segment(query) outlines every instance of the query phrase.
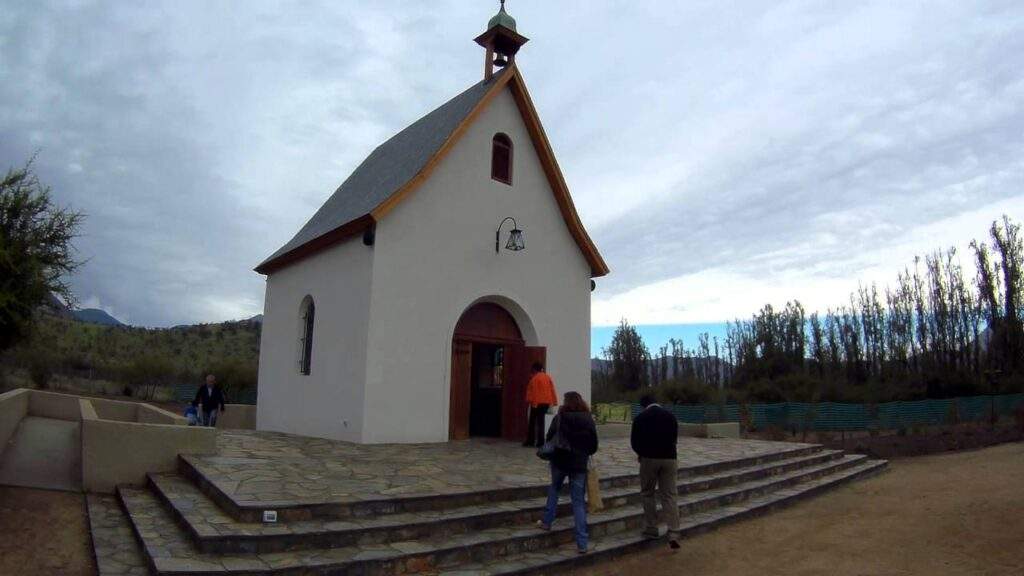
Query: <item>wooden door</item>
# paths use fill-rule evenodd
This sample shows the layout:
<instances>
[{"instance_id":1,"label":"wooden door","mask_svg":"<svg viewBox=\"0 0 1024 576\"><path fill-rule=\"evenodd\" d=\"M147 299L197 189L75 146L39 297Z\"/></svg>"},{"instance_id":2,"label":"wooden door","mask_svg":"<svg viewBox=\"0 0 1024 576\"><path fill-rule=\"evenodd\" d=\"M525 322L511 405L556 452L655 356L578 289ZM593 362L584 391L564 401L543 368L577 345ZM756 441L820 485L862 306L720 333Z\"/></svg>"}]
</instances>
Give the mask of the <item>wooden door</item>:
<instances>
[{"instance_id":1,"label":"wooden door","mask_svg":"<svg viewBox=\"0 0 1024 576\"><path fill-rule=\"evenodd\" d=\"M530 367L533 363L538 361L546 365L546 347L529 347L521 345L506 346L506 369L508 373L503 401L503 420L502 435L504 439L523 442L526 438L527 432L528 406L525 399L526 395L526 387L531 375Z\"/></svg>"},{"instance_id":2,"label":"wooden door","mask_svg":"<svg viewBox=\"0 0 1024 576\"><path fill-rule=\"evenodd\" d=\"M520 344L505 345L505 386L502 404L502 437L508 440L524 441L526 437L526 409L525 396L526 386L529 376L528 370L524 370L525 347Z\"/></svg>"},{"instance_id":3,"label":"wooden door","mask_svg":"<svg viewBox=\"0 0 1024 576\"><path fill-rule=\"evenodd\" d=\"M469 341L454 339L452 348L451 391L450 395L449 432L450 439L455 440L465 439L469 437L469 416L470 406L472 345Z\"/></svg>"},{"instance_id":4,"label":"wooden door","mask_svg":"<svg viewBox=\"0 0 1024 576\"><path fill-rule=\"evenodd\" d=\"M525 365L527 373L529 374L533 363L538 362L545 367L547 366L546 355L546 347L537 346L536 347L524 346L525 358Z\"/></svg>"}]
</instances>

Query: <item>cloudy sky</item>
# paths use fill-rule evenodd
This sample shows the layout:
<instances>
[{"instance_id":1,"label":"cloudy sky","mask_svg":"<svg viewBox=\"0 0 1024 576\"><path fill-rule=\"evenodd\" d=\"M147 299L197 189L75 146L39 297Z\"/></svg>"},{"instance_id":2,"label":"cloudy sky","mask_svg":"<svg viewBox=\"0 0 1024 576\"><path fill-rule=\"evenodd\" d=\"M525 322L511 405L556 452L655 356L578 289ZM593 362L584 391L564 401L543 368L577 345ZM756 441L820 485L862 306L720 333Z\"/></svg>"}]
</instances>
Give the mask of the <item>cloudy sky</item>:
<instances>
[{"instance_id":1,"label":"cloudy sky","mask_svg":"<svg viewBox=\"0 0 1024 576\"><path fill-rule=\"evenodd\" d=\"M594 294L593 324L610 325L624 317L637 324L716 323L797 297L811 310L841 303L859 282L889 282L916 254L984 237L989 222L1002 214L1024 218L1024 3L952 1L816 2L625 2L509 0L508 9L530 41L517 58L584 221L613 271ZM447 2L108 2L0 0L0 161L18 166L37 150L36 170L60 201L89 215L77 248L88 263L72 282L83 306L100 307L133 324L159 326L247 317L262 311L263 281L251 268L289 239L374 146L480 78L482 55L472 39L496 10L497 1Z\"/></svg>"}]
</instances>

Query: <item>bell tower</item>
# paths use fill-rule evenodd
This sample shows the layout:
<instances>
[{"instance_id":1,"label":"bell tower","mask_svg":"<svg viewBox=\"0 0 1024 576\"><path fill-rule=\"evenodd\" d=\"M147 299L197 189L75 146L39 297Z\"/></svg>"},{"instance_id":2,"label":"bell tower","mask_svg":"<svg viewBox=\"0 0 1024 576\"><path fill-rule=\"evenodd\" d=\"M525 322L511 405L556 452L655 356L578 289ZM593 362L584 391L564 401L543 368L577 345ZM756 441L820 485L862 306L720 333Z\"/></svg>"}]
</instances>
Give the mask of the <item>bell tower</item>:
<instances>
[{"instance_id":1,"label":"bell tower","mask_svg":"<svg viewBox=\"0 0 1024 576\"><path fill-rule=\"evenodd\" d=\"M501 5L498 13L489 20L487 30L474 39L477 44L485 48L484 80L488 80L492 78L496 69L500 69L513 63L516 54L521 46L529 40L516 32L516 22L504 9L505 0L500 0Z\"/></svg>"}]
</instances>

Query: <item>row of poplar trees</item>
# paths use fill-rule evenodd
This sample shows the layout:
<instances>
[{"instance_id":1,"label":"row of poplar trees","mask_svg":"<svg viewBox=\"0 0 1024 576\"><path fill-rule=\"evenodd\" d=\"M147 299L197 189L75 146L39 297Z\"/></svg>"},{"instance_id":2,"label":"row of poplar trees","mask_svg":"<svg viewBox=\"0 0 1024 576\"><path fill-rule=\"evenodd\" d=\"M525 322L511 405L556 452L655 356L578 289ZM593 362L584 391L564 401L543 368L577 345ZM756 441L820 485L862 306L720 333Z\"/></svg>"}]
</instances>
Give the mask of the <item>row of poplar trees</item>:
<instances>
[{"instance_id":1,"label":"row of poplar trees","mask_svg":"<svg viewBox=\"0 0 1024 576\"><path fill-rule=\"evenodd\" d=\"M860 287L844 304L821 313L808 314L799 302L790 302L780 309L767 305L749 319L730 322L723 340L703 334L696 348L685 348L680 340L672 340L652 357L634 327L622 322L595 376L595 386L627 395L653 385L663 390L690 389L691 394L669 394L669 399L692 397L696 400L724 399L746 401L846 401L875 402L902 399L941 398L975 394L1021 392L1024 388L1024 240L1019 225L1006 216L992 223L989 240L970 243L968 273L956 249L942 250L918 259L898 275L895 285Z\"/></svg>"}]
</instances>

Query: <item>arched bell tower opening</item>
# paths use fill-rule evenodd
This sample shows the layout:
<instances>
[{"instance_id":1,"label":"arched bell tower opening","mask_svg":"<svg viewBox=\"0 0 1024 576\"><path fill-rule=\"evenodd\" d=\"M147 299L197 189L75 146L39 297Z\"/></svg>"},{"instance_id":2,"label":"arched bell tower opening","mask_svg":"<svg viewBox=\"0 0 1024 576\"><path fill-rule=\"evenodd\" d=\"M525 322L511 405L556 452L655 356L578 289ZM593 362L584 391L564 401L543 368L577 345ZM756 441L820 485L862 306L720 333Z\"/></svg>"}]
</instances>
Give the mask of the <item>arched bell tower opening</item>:
<instances>
[{"instance_id":1,"label":"arched bell tower opening","mask_svg":"<svg viewBox=\"0 0 1024 576\"><path fill-rule=\"evenodd\" d=\"M515 56L521 46L527 42L528 38L519 34L516 30L516 21L505 11L504 0L501 0L500 10L488 23L488 28L484 33L473 40L485 49L485 57L484 76L485 80L491 79L496 70L514 64Z\"/></svg>"},{"instance_id":2,"label":"arched bell tower opening","mask_svg":"<svg viewBox=\"0 0 1024 576\"><path fill-rule=\"evenodd\" d=\"M527 413L525 401L525 391L530 373L528 367L535 361L546 362L546 348L537 346L527 346L523 333L512 314L499 304L491 301L483 301L470 306L460 317L453 334L449 419L449 438L453 440L465 439L472 436L499 437L522 442L526 435Z\"/></svg>"}]
</instances>

